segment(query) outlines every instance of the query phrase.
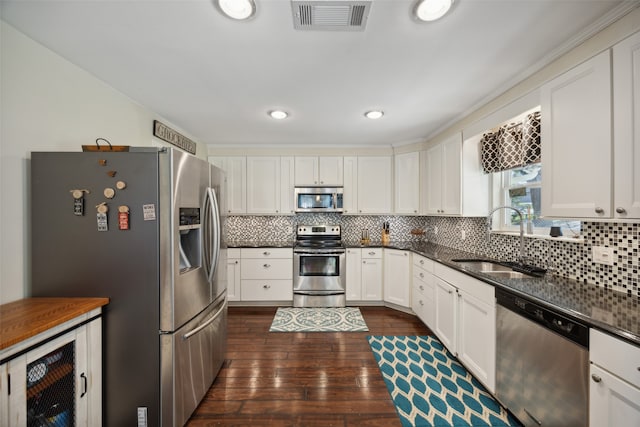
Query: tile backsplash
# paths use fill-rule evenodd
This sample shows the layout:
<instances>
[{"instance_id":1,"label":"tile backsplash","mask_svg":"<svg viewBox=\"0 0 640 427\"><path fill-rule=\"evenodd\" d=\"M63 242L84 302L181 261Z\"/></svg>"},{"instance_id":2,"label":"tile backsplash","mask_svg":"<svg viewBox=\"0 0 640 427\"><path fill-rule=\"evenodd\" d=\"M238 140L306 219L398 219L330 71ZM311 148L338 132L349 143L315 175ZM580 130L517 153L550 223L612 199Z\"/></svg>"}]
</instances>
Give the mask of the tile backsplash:
<instances>
[{"instance_id":1,"label":"tile backsplash","mask_svg":"<svg viewBox=\"0 0 640 427\"><path fill-rule=\"evenodd\" d=\"M295 227L300 224L341 224L343 233L343 240L353 243L359 242L362 230L368 228L372 243L379 242L383 222L389 222L392 241L425 240L483 256L506 260L516 260L519 254L519 236L488 233L484 217L459 218L455 217L375 216L352 216L336 214L298 214L294 216L229 216L224 221L224 237L229 241L257 242L262 241L287 242L295 240ZM609 223L584 221L578 235L584 240L575 242L560 240L525 237L525 254L530 264L553 269L554 274L586 283L590 283L640 297L638 281L639 259L639 223ZM614 252L614 266L593 263L592 246L612 247ZM417 228L428 231L424 236L411 235L410 231Z\"/></svg>"}]
</instances>

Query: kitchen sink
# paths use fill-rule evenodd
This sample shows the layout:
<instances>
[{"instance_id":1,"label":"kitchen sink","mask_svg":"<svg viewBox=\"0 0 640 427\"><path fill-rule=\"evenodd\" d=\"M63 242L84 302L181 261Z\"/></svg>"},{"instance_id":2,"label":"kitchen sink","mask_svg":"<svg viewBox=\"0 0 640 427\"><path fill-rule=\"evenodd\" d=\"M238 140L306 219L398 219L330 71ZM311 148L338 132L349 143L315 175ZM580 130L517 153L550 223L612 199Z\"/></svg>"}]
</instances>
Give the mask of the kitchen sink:
<instances>
[{"instance_id":1,"label":"kitchen sink","mask_svg":"<svg viewBox=\"0 0 640 427\"><path fill-rule=\"evenodd\" d=\"M492 276L513 279L527 278L534 276L540 276L540 273L544 274L544 270L538 269L537 268L510 262L503 262L480 259L454 259L453 261L457 263L462 268L483 273Z\"/></svg>"}]
</instances>

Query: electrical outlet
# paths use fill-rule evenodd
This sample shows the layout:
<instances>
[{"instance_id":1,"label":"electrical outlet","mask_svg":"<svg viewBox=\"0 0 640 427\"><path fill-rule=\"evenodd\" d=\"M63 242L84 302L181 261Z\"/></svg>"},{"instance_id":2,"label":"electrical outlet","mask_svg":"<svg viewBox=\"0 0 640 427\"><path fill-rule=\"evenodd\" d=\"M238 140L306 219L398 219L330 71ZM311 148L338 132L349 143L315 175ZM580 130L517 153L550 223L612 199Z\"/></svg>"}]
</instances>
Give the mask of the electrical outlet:
<instances>
[{"instance_id":1,"label":"electrical outlet","mask_svg":"<svg viewBox=\"0 0 640 427\"><path fill-rule=\"evenodd\" d=\"M466 239L466 232L465 230L461 230L461 240L465 241L464 240Z\"/></svg>"},{"instance_id":2,"label":"electrical outlet","mask_svg":"<svg viewBox=\"0 0 640 427\"><path fill-rule=\"evenodd\" d=\"M435 235L439 234L438 233L438 227L436 226L434 226L433 230Z\"/></svg>"},{"instance_id":3,"label":"electrical outlet","mask_svg":"<svg viewBox=\"0 0 640 427\"><path fill-rule=\"evenodd\" d=\"M604 247L592 246L592 258L594 263L608 265L614 265L614 259L613 248L609 247Z\"/></svg>"}]
</instances>

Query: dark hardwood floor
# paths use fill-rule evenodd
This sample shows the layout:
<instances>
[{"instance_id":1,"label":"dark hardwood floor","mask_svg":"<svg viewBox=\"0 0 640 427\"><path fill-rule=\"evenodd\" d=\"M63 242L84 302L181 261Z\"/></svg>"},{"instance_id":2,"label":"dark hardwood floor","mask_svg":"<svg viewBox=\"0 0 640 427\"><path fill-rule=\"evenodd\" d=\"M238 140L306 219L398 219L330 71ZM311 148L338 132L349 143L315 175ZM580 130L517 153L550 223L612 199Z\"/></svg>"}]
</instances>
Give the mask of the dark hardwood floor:
<instances>
[{"instance_id":1,"label":"dark hardwood floor","mask_svg":"<svg viewBox=\"0 0 640 427\"><path fill-rule=\"evenodd\" d=\"M268 333L276 308L266 307L230 307L229 313L228 349L225 362L215 382L187 424L188 427L221 426L401 426L394 407L366 338L367 335L426 335L432 333L417 317L384 307L360 307L370 332L324 333Z\"/></svg>"}]
</instances>

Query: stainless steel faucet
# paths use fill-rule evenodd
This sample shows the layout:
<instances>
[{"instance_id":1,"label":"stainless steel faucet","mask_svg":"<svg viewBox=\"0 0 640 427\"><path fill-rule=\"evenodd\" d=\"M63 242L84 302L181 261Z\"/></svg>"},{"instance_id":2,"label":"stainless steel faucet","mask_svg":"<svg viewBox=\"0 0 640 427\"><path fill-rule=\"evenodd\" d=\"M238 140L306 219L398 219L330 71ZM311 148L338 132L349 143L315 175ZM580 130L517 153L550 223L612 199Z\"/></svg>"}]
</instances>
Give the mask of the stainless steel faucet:
<instances>
[{"instance_id":1,"label":"stainless steel faucet","mask_svg":"<svg viewBox=\"0 0 640 427\"><path fill-rule=\"evenodd\" d=\"M492 216L497 210L504 209L510 209L516 212L520 219L520 227L519 231L520 241L520 251L519 262L523 264L525 263L525 256L524 233L524 220L523 213L518 209L511 206L499 206L494 209L488 214L487 219L487 223L488 231L490 232L492 228Z\"/></svg>"}]
</instances>

